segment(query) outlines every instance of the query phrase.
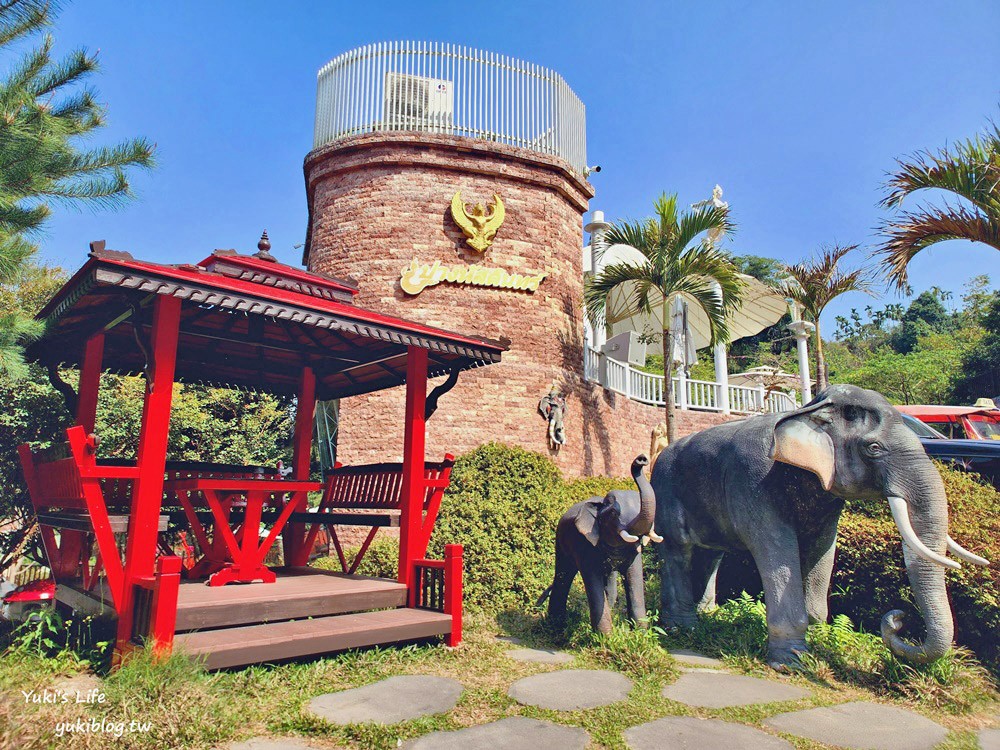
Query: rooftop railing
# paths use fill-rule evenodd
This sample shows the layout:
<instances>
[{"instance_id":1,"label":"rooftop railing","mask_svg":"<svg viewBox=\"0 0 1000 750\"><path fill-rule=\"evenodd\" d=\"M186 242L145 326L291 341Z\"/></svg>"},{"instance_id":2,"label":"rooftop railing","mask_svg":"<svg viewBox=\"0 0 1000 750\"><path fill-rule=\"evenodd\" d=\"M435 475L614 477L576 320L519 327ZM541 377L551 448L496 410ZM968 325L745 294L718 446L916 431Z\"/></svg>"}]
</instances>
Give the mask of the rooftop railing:
<instances>
[{"instance_id":1,"label":"rooftop railing","mask_svg":"<svg viewBox=\"0 0 1000 750\"><path fill-rule=\"evenodd\" d=\"M412 131L440 133L501 143L560 157L582 174L586 166L585 107L558 72L504 55L451 44L403 41L371 44L341 54L320 69L318 79L314 148L355 135L383 131Z\"/></svg>"}]
</instances>

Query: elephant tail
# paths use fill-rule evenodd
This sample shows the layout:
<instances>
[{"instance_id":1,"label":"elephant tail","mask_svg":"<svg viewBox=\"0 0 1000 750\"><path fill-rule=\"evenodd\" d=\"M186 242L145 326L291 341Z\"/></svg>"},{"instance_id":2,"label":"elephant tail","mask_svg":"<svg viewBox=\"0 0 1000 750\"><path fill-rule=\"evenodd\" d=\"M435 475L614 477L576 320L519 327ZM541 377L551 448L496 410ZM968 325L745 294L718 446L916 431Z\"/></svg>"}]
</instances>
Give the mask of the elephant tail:
<instances>
[{"instance_id":1,"label":"elephant tail","mask_svg":"<svg viewBox=\"0 0 1000 750\"><path fill-rule=\"evenodd\" d=\"M535 604L535 607L541 607L544 602L548 599L553 589L553 585L551 585L545 589Z\"/></svg>"}]
</instances>

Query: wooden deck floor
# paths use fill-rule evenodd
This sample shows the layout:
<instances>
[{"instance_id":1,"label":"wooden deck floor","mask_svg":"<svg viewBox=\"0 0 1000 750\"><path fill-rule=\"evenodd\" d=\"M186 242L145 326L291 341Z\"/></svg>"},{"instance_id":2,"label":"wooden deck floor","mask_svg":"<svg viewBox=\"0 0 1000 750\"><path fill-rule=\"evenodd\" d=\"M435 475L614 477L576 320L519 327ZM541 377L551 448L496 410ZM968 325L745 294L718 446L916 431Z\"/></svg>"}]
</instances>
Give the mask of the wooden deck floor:
<instances>
[{"instance_id":1,"label":"wooden deck floor","mask_svg":"<svg viewBox=\"0 0 1000 750\"><path fill-rule=\"evenodd\" d=\"M233 584L220 587L210 587L199 581L186 581L181 584L178 596L177 631L202 630L251 623L260 623L400 607L406 603L406 587L394 580L344 574L308 568L280 568L275 570L278 579L273 583Z\"/></svg>"}]
</instances>

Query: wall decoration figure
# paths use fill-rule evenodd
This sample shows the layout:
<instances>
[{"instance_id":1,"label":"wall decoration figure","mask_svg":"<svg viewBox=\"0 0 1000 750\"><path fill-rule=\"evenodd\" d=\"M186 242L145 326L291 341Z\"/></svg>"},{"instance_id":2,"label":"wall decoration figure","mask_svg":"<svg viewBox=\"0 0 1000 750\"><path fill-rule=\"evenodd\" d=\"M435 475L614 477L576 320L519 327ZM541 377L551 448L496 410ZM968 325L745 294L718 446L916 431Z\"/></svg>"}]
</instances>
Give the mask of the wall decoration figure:
<instances>
[{"instance_id":1,"label":"wall decoration figure","mask_svg":"<svg viewBox=\"0 0 1000 750\"><path fill-rule=\"evenodd\" d=\"M659 455L669 444L667 433L667 427L664 422L660 422L651 432L650 459L650 467L654 466Z\"/></svg>"},{"instance_id":2,"label":"wall decoration figure","mask_svg":"<svg viewBox=\"0 0 1000 750\"><path fill-rule=\"evenodd\" d=\"M566 399L560 394L554 385L549 393L540 400L538 410L547 421L549 446L551 450L558 452L561 446L565 444L565 435L564 420L567 408Z\"/></svg>"},{"instance_id":3,"label":"wall decoration figure","mask_svg":"<svg viewBox=\"0 0 1000 750\"><path fill-rule=\"evenodd\" d=\"M458 190L452 198L451 207L452 218L467 238L466 243L478 252L484 253L491 244L505 218L505 208L503 202L498 194L494 193L492 206L488 212L484 203L475 203L470 211L461 197L461 193Z\"/></svg>"}]
</instances>

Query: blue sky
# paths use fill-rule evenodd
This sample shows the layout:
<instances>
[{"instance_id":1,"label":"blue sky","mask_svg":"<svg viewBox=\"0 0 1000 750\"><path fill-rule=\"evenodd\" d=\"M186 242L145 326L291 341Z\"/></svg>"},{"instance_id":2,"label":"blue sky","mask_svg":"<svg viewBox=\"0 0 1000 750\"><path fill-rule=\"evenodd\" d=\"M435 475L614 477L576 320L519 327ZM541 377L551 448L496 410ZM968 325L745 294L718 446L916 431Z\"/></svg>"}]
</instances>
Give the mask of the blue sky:
<instances>
[{"instance_id":1,"label":"blue sky","mask_svg":"<svg viewBox=\"0 0 1000 750\"><path fill-rule=\"evenodd\" d=\"M587 105L589 161L604 167L592 180L598 195L591 204L613 219L645 216L659 191L677 191L684 203L706 198L716 181L722 185L739 227L733 250L796 261L829 242L873 244L883 210L877 206L882 180L896 157L972 135L1000 113L1000 50L994 31L1000 27L1000 3L984 0L813 3L722 0L718 2L293 2L146 2L127 5L107 0L79 0L66 7L55 30L60 51L81 45L99 49L104 72L94 81L111 114L102 141L142 134L158 144L158 169L134 180L139 200L115 213L59 209L41 239L45 259L74 269L82 262L92 238L147 259L171 262L195 261L219 246L253 251L261 229L267 228L279 259L297 263L307 221L301 162L312 145L316 70L330 58L361 43L404 38L462 43L512 55L559 70ZM946 243L918 257L910 270L917 291L934 284L955 291L973 274L989 273L1000 286L1000 254L968 243ZM830 308L828 317L872 301L852 294Z\"/></svg>"}]
</instances>

